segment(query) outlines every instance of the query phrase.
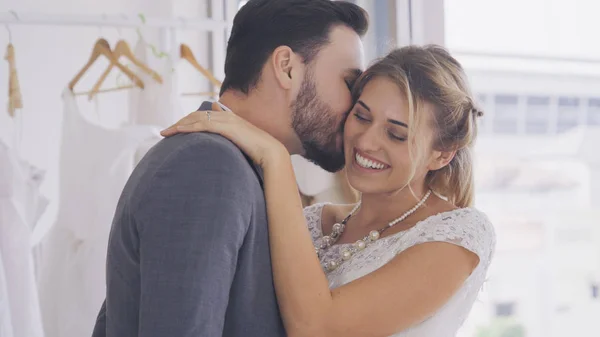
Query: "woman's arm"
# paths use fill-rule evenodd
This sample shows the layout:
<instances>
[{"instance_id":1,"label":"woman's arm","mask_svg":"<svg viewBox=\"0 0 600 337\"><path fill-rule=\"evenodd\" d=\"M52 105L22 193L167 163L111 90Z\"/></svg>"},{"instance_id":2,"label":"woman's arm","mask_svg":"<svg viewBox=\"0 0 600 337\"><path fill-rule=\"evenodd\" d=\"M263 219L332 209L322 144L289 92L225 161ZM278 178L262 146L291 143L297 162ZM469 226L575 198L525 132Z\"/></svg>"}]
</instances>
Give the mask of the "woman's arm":
<instances>
[{"instance_id":1,"label":"woman's arm","mask_svg":"<svg viewBox=\"0 0 600 337\"><path fill-rule=\"evenodd\" d=\"M289 337L338 336L350 337L387 336L406 329L422 321L439 309L460 287L478 263L477 255L454 244L442 242L423 243L408 249L374 272L332 291L328 288L328 282L319 262L303 215L301 201L289 154L282 144L261 130L231 113L215 111L209 121L205 112L195 112L162 133L166 136L181 132L207 131L221 134L234 142L263 167L275 288L287 332Z\"/></svg>"},{"instance_id":2,"label":"woman's arm","mask_svg":"<svg viewBox=\"0 0 600 337\"><path fill-rule=\"evenodd\" d=\"M292 165L289 155L282 153L277 157L269 159L263 166L265 185L265 193L269 225L271 256L276 292L288 336L322 336L320 322L331 307L332 299L326 276L322 270L318 259L307 227Z\"/></svg>"},{"instance_id":3,"label":"woman's arm","mask_svg":"<svg viewBox=\"0 0 600 337\"><path fill-rule=\"evenodd\" d=\"M477 255L452 244L437 242L422 244L409 249L396 257L384 267L364 277L330 292L328 282L317 257L306 224L289 155L281 154L276 158L266 160L263 165L265 176L265 190L269 223L271 252L275 285L288 336L386 336L405 329L422 321L443 305L463 283L478 263Z\"/></svg>"}]
</instances>

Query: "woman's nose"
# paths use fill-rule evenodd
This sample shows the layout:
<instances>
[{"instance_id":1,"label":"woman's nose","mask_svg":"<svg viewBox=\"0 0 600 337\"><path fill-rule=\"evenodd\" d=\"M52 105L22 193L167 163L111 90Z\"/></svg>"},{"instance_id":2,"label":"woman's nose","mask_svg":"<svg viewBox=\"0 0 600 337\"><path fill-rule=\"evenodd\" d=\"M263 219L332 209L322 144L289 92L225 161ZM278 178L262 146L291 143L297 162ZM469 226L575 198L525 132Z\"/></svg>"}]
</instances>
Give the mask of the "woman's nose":
<instances>
[{"instance_id":1,"label":"woman's nose","mask_svg":"<svg viewBox=\"0 0 600 337\"><path fill-rule=\"evenodd\" d=\"M362 151L369 152L375 152L379 150L381 146L380 147L381 141L381 137L379 133L376 128L372 127L367 129L361 134L357 140L357 144L358 148Z\"/></svg>"}]
</instances>

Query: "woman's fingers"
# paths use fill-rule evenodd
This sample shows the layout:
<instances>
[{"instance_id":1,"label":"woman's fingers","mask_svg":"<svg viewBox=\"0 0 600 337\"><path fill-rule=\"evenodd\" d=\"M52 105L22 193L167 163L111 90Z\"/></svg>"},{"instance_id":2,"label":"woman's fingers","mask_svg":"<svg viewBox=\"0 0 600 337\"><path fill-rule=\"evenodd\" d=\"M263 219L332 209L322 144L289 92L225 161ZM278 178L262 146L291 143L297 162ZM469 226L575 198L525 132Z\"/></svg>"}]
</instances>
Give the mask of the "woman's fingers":
<instances>
[{"instance_id":1,"label":"woman's fingers","mask_svg":"<svg viewBox=\"0 0 600 337\"><path fill-rule=\"evenodd\" d=\"M209 132L221 135L231 139L235 138L235 133L236 128L235 123L230 123L227 119L222 116L215 117L211 117L210 121L206 120L196 121L195 123L184 125L180 125L176 126L176 133L186 133L205 132Z\"/></svg>"},{"instance_id":2,"label":"woman's fingers","mask_svg":"<svg viewBox=\"0 0 600 337\"><path fill-rule=\"evenodd\" d=\"M258 128L234 113L229 111L196 111L183 118L173 125L160 133L164 136L167 137L180 133L207 132L218 134L227 138L234 143L256 162L261 165L265 162L265 157L273 153L272 149L281 148L281 143L264 131Z\"/></svg>"},{"instance_id":3,"label":"woman's fingers","mask_svg":"<svg viewBox=\"0 0 600 337\"><path fill-rule=\"evenodd\" d=\"M224 111L196 111L189 114L171 126L161 132L161 136L168 137L174 135L185 130L185 132L192 132L205 131L205 129L201 123L207 123L219 121L223 122L229 120L231 113ZM186 128L180 128L184 126Z\"/></svg>"},{"instance_id":4,"label":"woman's fingers","mask_svg":"<svg viewBox=\"0 0 600 337\"><path fill-rule=\"evenodd\" d=\"M176 130L177 126L183 125L187 125L195 123L201 116L206 114L206 112L204 111L195 111L182 118L174 124L162 131L161 133L163 136L172 135L175 130Z\"/></svg>"},{"instance_id":5,"label":"woman's fingers","mask_svg":"<svg viewBox=\"0 0 600 337\"><path fill-rule=\"evenodd\" d=\"M196 123L185 125L181 125L176 127L176 132L179 133L188 133L195 132L210 131L208 127L207 126L208 123L204 122L204 123L200 122L196 122Z\"/></svg>"}]
</instances>

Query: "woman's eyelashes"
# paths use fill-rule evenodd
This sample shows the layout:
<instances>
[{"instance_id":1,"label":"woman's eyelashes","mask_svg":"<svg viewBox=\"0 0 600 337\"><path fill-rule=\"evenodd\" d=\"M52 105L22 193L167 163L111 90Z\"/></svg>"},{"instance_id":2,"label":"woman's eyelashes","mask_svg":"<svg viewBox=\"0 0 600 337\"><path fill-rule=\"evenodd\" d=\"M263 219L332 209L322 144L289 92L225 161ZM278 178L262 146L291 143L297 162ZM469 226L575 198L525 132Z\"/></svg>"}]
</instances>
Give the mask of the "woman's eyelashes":
<instances>
[{"instance_id":1,"label":"woman's eyelashes","mask_svg":"<svg viewBox=\"0 0 600 337\"><path fill-rule=\"evenodd\" d=\"M387 131L387 135L391 140L396 141L402 142L406 140L406 136L401 133L397 131L392 127L392 128L388 129ZM370 123L371 121L370 117L365 114L361 112L357 109L353 114L356 120L361 123L364 124Z\"/></svg>"},{"instance_id":2,"label":"woman's eyelashes","mask_svg":"<svg viewBox=\"0 0 600 337\"><path fill-rule=\"evenodd\" d=\"M402 142L406 140L406 137L398 135L391 131L389 131L388 134L389 138L395 141L399 141Z\"/></svg>"},{"instance_id":3,"label":"woman's eyelashes","mask_svg":"<svg viewBox=\"0 0 600 337\"><path fill-rule=\"evenodd\" d=\"M357 120L362 123L366 123L371 121L364 115L359 112L355 112L354 115Z\"/></svg>"}]
</instances>

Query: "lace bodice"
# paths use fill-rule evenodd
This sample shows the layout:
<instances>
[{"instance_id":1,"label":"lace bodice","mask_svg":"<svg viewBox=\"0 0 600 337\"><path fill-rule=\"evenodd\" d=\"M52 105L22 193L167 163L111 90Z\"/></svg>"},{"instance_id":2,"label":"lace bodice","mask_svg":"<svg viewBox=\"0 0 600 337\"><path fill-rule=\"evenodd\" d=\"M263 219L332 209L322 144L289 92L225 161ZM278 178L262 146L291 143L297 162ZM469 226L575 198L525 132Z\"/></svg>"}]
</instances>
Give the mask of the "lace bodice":
<instances>
[{"instance_id":1,"label":"lace bodice","mask_svg":"<svg viewBox=\"0 0 600 337\"><path fill-rule=\"evenodd\" d=\"M480 262L473 272L453 297L432 316L423 322L404 331L393 335L393 337L408 337L425 336L448 337L454 336L468 315L486 278L487 271L493 255L496 242L495 233L492 225L485 214L473 208L465 208L438 214L419 222L410 229L382 238L371 244L364 250L355 254L351 259L327 274L330 288L336 288L366 275L381 267L406 249L421 243L439 241L452 243L473 252L479 256ZM313 241L318 244L323 235L321 227L321 215L325 203L320 203L305 208L304 213ZM348 244L339 244L331 247L320 259L324 263L338 256Z\"/></svg>"}]
</instances>

